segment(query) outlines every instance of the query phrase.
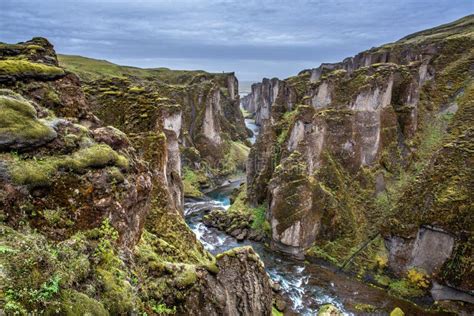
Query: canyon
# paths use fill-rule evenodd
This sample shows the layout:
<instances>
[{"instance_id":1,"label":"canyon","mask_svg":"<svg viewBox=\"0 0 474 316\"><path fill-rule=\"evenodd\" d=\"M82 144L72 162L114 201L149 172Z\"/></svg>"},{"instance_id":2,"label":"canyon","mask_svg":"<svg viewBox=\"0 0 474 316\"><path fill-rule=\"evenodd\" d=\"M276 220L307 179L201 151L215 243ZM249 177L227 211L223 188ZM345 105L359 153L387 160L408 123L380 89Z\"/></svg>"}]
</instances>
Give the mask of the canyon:
<instances>
[{"instance_id":1,"label":"canyon","mask_svg":"<svg viewBox=\"0 0 474 316\"><path fill-rule=\"evenodd\" d=\"M468 16L451 23L410 35L396 42L367 50L338 63L324 64L286 79L272 78L253 84L248 95L240 95L236 74L127 67L80 56L57 55L50 41L40 37L16 44L0 44L0 312L9 315L45 314L50 315L259 315L426 314L469 314L474 312L472 257L473 226L474 16Z\"/></svg>"}]
</instances>

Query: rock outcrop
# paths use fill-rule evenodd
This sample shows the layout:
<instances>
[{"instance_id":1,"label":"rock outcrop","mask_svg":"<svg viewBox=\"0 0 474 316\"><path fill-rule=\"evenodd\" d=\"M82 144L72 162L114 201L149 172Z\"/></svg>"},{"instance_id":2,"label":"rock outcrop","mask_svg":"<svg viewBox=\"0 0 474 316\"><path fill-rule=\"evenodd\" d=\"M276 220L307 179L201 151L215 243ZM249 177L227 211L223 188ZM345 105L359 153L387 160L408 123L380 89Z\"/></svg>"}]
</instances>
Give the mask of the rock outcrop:
<instances>
[{"instance_id":1,"label":"rock outcrop","mask_svg":"<svg viewBox=\"0 0 474 316\"><path fill-rule=\"evenodd\" d=\"M334 64L325 64L284 80L266 80L253 86L251 94L243 98L245 108L261 118L262 131L250 153L247 168L247 196L251 205L267 204L267 218L272 228L272 244L274 248L301 257L307 254L320 257L345 266L348 260L357 271L359 263L385 267L385 259L389 269L401 278L415 268L438 280L466 291L472 291L472 274L464 264L471 264L472 238L472 174L471 128L473 123L472 109L473 15L452 23L408 36L397 42L374 48Z\"/></svg>"},{"instance_id":2,"label":"rock outcrop","mask_svg":"<svg viewBox=\"0 0 474 316\"><path fill-rule=\"evenodd\" d=\"M179 104L159 92L131 85L131 81L124 78L109 78L85 87L77 76L59 67L52 45L47 40L37 38L24 43L0 45L0 246L1 283L0 314L65 314L126 315L137 314L160 315L164 313L191 314L200 303L210 315L260 314L270 315L272 290L259 258L250 249L236 250L233 256L226 254L217 259L207 252L184 222L182 215L181 149L184 143L194 139L185 135L187 105ZM209 100L207 96L227 95L231 104L237 102L237 84L230 74L221 78L228 90L223 91L216 82L205 79L206 90L200 85L188 87L204 93L194 97ZM221 121L235 114L215 99L198 104L221 109L211 112ZM223 141L239 137L238 128L226 126L216 130ZM46 67L54 67L54 75L45 75ZM101 95L90 90L104 88ZM177 99L189 96L184 91ZM193 301L196 296L204 300ZM201 80L193 75L191 80Z\"/></svg>"},{"instance_id":3,"label":"rock outcrop","mask_svg":"<svg viewBox=\"0 0 474 316\"><path fill-rule=\"evenodd\" d=\"M272 315L272 289L261 261L251 247L242 247L217 255L217 265L220 271L214 276L207 272L207 277L202 280L204 291L201 290L194 294L189 295L185 304L188 312L193 315L263 315Z\"/></svg>"},{"instance_id":4,"label":"rock outcrop","mask_svg":"<svg viewBox=\"0 0 474 316\"><path fill-rule=\"evenodd\" d=\"M251 113L255 113L255 121L257 125L263 125L266 121L270 119L271 106L275 100L279 92L280 84L280 80L277 78L269 79L265 78L261 83L256 83L251 85L251 93L244 97L243 98L241 103L244 109Z\"/></svg>"}]
</instances>

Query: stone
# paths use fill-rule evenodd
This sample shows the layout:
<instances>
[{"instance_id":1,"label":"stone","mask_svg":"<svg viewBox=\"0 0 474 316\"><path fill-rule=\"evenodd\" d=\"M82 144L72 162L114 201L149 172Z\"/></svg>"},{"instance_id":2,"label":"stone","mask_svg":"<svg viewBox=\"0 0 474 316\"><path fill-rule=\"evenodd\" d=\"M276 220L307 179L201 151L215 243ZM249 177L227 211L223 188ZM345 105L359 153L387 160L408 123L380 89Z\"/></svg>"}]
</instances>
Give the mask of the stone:
<instances>
[{"instance_id":1,"label":"stone","mask_svg":"<svg viewBox=\"0 0 474 316\"><path fill-rule=\"evenodd\" d=\"M108 126L106 127L102 127L91 130L93 136L95 140L99 142L103 142L107 144L111 147L116 150L122 149L130 146L130 142L126 134L116 128L112 126Z\"/></svg>"},{"instance_id":2,"label":"stone","mask_svg":"<svg viewBox=\"0 0 474 316\"><path fill-rule=\"evenodd\" d=\"M442 285L436 282L433 282L433 285L430 291L431 295L435 301L441 301L445 300L460 301L466 302L474 305L474 296L466 292L457 290L451 287Z\"/></svg>"},{"instance_id":3,"label":"stone","mask_svg":"<svg viewBox=\"0 0 474 316\"><path fill-rule=\"evenodd\" d=\"M271 316L272 302L273 295L270 280L267 276L262 263L252 248L248 246L246 247L235 248L217 256L217 265L219 269L218 275L214 276L207 274L203 280L200 288L187 295L184 304L186 314L207 316L228 315L234 316L243 315L262 315Z\"/></svg>"}]
</instances>

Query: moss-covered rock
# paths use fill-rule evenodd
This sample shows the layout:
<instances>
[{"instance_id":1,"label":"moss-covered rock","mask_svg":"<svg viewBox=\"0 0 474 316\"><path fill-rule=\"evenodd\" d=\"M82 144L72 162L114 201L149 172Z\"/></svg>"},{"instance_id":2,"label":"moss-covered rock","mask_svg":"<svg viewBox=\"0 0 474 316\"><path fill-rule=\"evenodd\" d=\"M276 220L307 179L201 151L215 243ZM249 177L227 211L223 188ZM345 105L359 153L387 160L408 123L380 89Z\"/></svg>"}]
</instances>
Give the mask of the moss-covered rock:
<instances>
[{"instance_id":1,"label":"moss-covered rock","mask_svg":"<svg viewBox=\"0 0 474 316\"><path fill-rule=\"evenodd\" d=\"M97 144L88 148L82 149L69 156L51 156L40 159L23 159L13 156L10 162L7 163L10 175L15 184L23 185L27 185L31 187L44 186L50 183L55 173L60 169L69 170L80 173L84 172L88 168L102 168L108 166L116 166L123 169L127 169L129 165L128 159L116 152L107 145L103 144Z\"/></svg>"},{"instance_id":2,"label":"moss-covered rock","mask_svg":"<svg viewBox=\"0 0 474 316\"><path fill-rule=\"evenodd\" d=\"M0 110L2 114L0 117L0 149L22 149L26 147L33 147L42 145L54 139L57 135L54 129L50 126L37 118L37 112L33 105L19 95L10 90L0 90Z\"/></svg>"},{"instance_id":3,"label":"moss-covered rock","mask_svg":"<svg viewBox=\"0 0 474 316\"><path fill-rule=\"evenodd\" d=\"M31 79L50 80L58 78L64 76L65 74L64 70L61 68L38 63L34 63L29 61L23 60L0 60L0 82L4 82L13 81L20 79Z\"/></svg>"},{"instance_id":4,"label":"moss-covered rock","mask_svg":"<svg viewBox=\"0 0 474 316\"><path fill-rule=\"evenodd\" d=\"M317 315L320 316L339 316L343 314L338 310L338 308L331 304L324 304L319 310Z\"/></svg>"},{"instance_id":5,"label":"moss-covered rock","mask_svg":"<svg viewBox=\"0 0 474 316\"><path fill-rule=\"evenodd\" d=\"M78 292L74 290L66 290L61 296L61 304L57 307L53 307L45 312L46 315L56 315L58 314L70 316L81 316L85 315L100 316L107 316L111 314L104 308L103 304L96 300L87 296L86 294Z\"/></svg>"}]
</instances>

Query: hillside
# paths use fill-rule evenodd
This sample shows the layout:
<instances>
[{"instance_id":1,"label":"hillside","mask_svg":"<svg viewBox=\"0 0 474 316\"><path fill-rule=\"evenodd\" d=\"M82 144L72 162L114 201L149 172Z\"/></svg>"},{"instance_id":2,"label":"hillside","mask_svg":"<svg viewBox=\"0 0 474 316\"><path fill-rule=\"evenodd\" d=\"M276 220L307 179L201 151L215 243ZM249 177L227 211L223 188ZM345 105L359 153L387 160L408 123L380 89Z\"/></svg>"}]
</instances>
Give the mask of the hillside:
<instances>
[{"instance_id":1,"label":"hillside","mask_svg":"<svg viewBox=\"0 0 474 316\"><path fill-rule=\"evenodd\" d=\"M171 84L187 84L192 79L194 75L205 74L207 73L199 70L193 71L175 70L171 70L167 68L153 68L147 69L135 67L117 65L108 61L79 56L58 54L59 65L77 74L82 79L85 81L92 81L107 77L114 77L125 78L130 76L146 80L159 80Z\"/></svg>"}]
</instances>

